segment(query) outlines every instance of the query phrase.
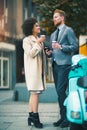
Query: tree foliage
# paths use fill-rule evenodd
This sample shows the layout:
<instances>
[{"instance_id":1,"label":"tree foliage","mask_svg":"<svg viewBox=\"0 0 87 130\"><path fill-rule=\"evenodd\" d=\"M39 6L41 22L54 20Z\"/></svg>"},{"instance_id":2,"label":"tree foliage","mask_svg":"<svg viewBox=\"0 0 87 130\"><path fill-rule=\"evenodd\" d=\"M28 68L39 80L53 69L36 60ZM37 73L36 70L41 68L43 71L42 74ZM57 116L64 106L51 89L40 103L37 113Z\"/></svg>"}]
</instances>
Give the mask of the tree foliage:
<instances>
[{"instance_id":1,"label":"tree foliage","mask_svg":"<svg viewBox=\"0 0 87 130\"><path fill-rule=\"evenodd\" d=\"M65 11L67 15L66 16L66 23L67 25L72 27L76 33L77 36L82 35L87 35L87 0L33 0L33 1L37 6L38 14L43 18L45 19L40 22L42 23L41 26L45 28L47 33L49 34L53 32L54 28L52 20L53 14L53 13L56 8L61 9Z\"/></svg>"}]
</instances>

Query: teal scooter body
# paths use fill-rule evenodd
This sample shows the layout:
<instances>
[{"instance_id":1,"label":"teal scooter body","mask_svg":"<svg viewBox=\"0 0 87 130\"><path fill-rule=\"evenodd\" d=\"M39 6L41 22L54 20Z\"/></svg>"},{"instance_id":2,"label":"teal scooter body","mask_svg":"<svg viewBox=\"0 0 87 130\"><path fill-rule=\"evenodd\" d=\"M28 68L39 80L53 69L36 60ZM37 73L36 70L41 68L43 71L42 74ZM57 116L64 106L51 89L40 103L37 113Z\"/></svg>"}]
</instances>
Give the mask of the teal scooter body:
<instances>
[{"instance_id":1,"label":"teal scooter body","mask_svg":"<svg viewBox=\"0 0 87 130\"><path fill-rule=\"evenodd\" d=\"M67 112L66 114L69 121L75 123L82 124L83 122L87 122L87 57L82 55L76 55L72 57L72 67L69 74L68 79L69 77L69 93L67 97L64 102L64 104L66 107Z\"/></svg>"}]
</instances>

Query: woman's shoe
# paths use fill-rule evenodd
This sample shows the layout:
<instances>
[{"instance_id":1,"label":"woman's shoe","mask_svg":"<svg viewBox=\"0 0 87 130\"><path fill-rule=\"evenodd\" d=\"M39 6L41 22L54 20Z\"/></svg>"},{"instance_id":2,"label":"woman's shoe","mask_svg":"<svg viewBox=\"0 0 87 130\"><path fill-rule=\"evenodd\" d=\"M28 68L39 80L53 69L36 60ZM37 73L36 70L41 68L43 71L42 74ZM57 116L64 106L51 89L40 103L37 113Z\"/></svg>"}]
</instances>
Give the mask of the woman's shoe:
<instances>
[{"instance_id":1,"label":"woman's shoe","mask_svg":"<svg viewBox=\"0 0 87 130\"><path fill-rule=\"evenodd\" d=\"M31 125L31 123L33 119L32 120L33 116L33 112L29 112L28 123L28 125Z\"/></svg>"},{"instance_id":2,"label":"woman's shoe","mask_svg":"<svg viewBox=\"0 0 87 130\"><path fill-rule=\"evenodd\" d=\"M33 114L29 114L28 121L28 125L31 125L33 123L36 128L43 128L43 124L40 122L38 113L31 113Z\"/></svg>"}]
</instances>

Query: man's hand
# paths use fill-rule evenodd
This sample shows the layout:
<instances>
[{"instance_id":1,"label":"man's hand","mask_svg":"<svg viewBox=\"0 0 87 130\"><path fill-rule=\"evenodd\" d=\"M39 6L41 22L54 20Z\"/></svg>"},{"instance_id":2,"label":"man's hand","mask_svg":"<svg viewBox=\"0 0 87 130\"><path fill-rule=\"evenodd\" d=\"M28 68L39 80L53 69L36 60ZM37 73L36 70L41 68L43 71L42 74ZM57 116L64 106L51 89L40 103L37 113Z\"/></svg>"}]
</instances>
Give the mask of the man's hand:
<instances>
[{"instance_id":1,"label":"man's hand","mask_svg":"<svg viewBox=\"0 0 87 130\"><path fill-rule=\"evenodd\" d=\"M62 46L58 43L53 43L52 46L52 48L57 49L62 49Z\"/></svg>"}]
</instances>

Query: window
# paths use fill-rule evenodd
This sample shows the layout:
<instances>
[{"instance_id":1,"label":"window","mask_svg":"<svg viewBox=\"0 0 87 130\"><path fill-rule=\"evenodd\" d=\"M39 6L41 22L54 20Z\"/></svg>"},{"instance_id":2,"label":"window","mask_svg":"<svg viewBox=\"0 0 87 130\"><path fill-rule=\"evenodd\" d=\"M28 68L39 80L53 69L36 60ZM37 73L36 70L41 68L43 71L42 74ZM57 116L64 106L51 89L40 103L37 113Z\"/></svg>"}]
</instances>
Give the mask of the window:
<instances>
[{"instance_id":1,"label":"window","mask_svg":"<svg viewBox=\"0 0 87 130\"><path fill-rule=\"evenodd\" d=\"M5 23L9 22L8 21L7 17L8 19L8 0L4 0L4 6L5 18Z\"/></svg>"},{"instance_id":2,"label":"window","mask_svg":"<svg viewBox=\"0 0 87 130\"><path fill-rule=\"evenodd\" d=\"M9 86L9 60L8 55L6 58L6 54L4 58L4 54L3 56L4 52L1 52L0 55L0 88L8 88Z\"/></svg>"},{"instance_id":3,"label":"window","mask_svg":"<svg viewBox=\"0 0 87 130\"><path fill-rule=\"evenodd\" d=\"M25 0L25 4L24 11L24 16L26 20L28 16L28 0Z\"/></svg>"}]
</instances>

